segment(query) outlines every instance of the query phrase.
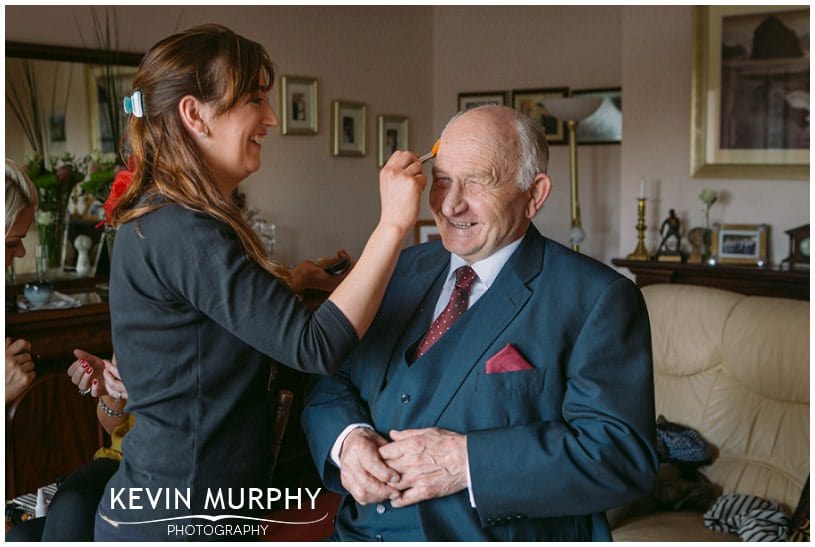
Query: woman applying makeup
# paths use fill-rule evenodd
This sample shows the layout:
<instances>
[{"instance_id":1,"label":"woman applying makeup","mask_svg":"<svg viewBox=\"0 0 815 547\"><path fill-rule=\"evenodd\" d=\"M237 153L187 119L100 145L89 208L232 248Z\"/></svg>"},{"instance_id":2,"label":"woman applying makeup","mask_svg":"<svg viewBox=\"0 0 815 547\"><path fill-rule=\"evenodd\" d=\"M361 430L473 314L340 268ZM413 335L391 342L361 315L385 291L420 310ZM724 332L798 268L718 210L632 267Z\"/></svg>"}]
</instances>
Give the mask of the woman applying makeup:
<instances>
[{"instance_id":1,"label":"woman applying makeup","mask_svg":"<svg viewBox=\"0 0 815 547\"><path fill-rule=\"evenodd\" d=\"M96 540L161 540L218 539L209 536L168 535L168 524L212 524L196 515L254 515L245 505L223 510L205 506L207 493L267 489L270 419L265 387L270 358L304 372L326 374L333 372L369 327L380 302L405 237L418 215L420 196L426 181L416 155L397 151L380 172L381 217L354 268L317 311L303 308L294 291L299 283L288 270L270 260L230 196L242 180L259 169L264 137L279 122L268 98L275 70L263 47L219 25L203 25L163 39L144 56L135 78L129 137L135 168L134 180L112 214L112 224L118 227L110 277L110 302L113 343L121 376L129 395L127 410L135 416L135 425L123 440L123 461L107 487L96 518ZM144 494L146 488L189 497L150 504ZM142 494L139 503L131 503L133 493Z\"/></svg>"}]
</instances>

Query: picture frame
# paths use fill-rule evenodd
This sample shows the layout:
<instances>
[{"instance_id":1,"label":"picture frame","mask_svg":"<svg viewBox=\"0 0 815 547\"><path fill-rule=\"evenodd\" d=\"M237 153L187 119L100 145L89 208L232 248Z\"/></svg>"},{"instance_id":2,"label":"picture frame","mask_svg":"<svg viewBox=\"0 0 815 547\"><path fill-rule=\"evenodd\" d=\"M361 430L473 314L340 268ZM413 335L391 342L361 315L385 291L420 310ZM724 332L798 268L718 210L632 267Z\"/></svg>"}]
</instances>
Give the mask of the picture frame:
<instances>
[{"instance_id":1,"label":"picture frame","mask_svg":"<svg viewBox=\"0 0 815 547\"><path fill-rule=\"evenodd\" d=\"M486 92L471 92L459 93L457 105L458 111L464 111L478 106L491 105L505 106L507 99L507 93L503 91L490 91Z\"/></svg>"},{"instance_id":2,"label":"picture frame","mask_svg":"<svg viewBox=\"0 0 815 547\"><path fill-rule=\"evenodd\" d=\"M594 97L603 99L598 109L588 117L577 124L576 138L577 144L582 145L620 144L622 140L622 88L605 88L573 90L572 97Z\"/></svg>"},{"instance_id":3,"label":"picture frame","mask_svg":"<svg viewBox=\"0 0 815 547\"><path fill-rule=\"evenodd\" d=\"M414 243L417 244L428 242L441 238L438 228L434 220L418 220L414 226Z\"/></svg>"},{"instance_id":4,"label":"picture frame","mask_svg":"<svg viewBox=\"0 0 815 547\"><path fill-rule=\"evenodd\" d=\"M318 84L316 78L300 76L283 75L280 79L280 111L281 115L280 134L285 135L314 135L318 133Z\"/></svg>"},{"instance_id":5,"label":"picture frame","mask_svg":"<svg viewBox=\"0 0 815 547\"><path fill-rule=\"evenodd\" d=\"M542 102L547 99L569 97L569 87L553 87L551 88L527 89L512 90L512 108L531 117L539 122L545 128L548 145L568 144L568 138L564 122L549 114Z\"/></svg>"},{"instance_id":6,"label":"picture frame","mask_svg":"<svg viewBox=\"0 0 815 547\"><path fill-rule=\"evenodd\" d=\"M366 107L364 103L334 100L332 104L332 126L331 155L336 156L364 157L366 153Z\"/></svg>"},{"instance_id":7,"label":"picture frame","mask_svg":"<svg viewBox=\"0 0 815 547\"><path fill-rule=\"evenodd\" d=\"M720 224L713 224L713 235L711 239L711 251L718 264L733 264L752 265L762 267L768 265L768 248L769 224Z\"/></svg>"},{"instance_id":8,"label":"picture frame","mask_svg":"<svg viewBox=\"0 0 815 547\"><path fill-rule=\"evenodd\" d=\"M809 33L809 9L805 6L772 7L727 5L695 7L693 13L693 27L690 174L694 177L805 179L809 178L809 57L795 57L795 48L802 49L800 35ZM765 23L770 16L779 22L772 38L767 34L771 30ZM779 92L768 93L770 85Z\"/></svg>"},{"instance_id":9,"label":"picture frame","mask_svg":"<svg viewBox=\"0 0 815 547\"><path fill-rule=\"evenodd\" d=\"M121 104L110 105L110 99L105 89L105 81L106 75L104 67L89 65L87 69L88 115L90 126L91 151L103 153L115 153L119 143L114 143L108 117L105 113L108 108L123 109ZM107 68L111 73L117 84L118 97L123 97L131 94L133 81L137 71L137 66L128 66L113 65Z\"/></svg>"},{"instance_id":10,"label":"picture frame","mask_svg":"<svg viewBox=\"0 0 815 547\"><path fill-rule=\"evenodd\" d=\"M395 115L386 115L385 114L377 116L377 166L381 168L395 150L409 150L409 122L407 116Z\"/></svg>"}]
</instances>

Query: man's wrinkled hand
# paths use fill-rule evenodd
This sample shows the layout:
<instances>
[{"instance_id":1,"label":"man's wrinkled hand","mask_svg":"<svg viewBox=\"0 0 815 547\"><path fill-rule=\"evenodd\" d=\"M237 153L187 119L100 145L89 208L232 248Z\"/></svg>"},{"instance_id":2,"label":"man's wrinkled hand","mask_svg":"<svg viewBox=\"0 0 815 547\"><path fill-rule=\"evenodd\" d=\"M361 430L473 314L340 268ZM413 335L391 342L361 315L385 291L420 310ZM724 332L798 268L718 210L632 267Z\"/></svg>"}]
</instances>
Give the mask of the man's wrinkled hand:
<instances>
[{"instance_id":1,"label":"man's wrinkled hand","mask_svg":"<svg viewBox=\"0 0 815 547\"><path fill-rule=\"evenodd\" d=\"M436 428L426 428L389 432L393 442L379 447L379 453L385 463L401 475L401 479L392 485L400 491L399 497L391 500L392 507L403 507L422 501L447 496L467 488L466 453L466 436L453 432Z\"/></svg>"},{"instance_id":2,"label":"man's wrinkled hand","mask_svg":"<svg viewBox=\"0 0 815 547\"><path fill-rule=\"evenodd\" d=\"M399 481L399 475L385 463L380 456L378 450L382 446L386 445L388 441L371 429L365 428L356 428L344 440L340 454L340 473L342 485L360 505L365 505L371 503L377 503L399 496L399 491L389 484Z\"/></svg>"}]
</instances>

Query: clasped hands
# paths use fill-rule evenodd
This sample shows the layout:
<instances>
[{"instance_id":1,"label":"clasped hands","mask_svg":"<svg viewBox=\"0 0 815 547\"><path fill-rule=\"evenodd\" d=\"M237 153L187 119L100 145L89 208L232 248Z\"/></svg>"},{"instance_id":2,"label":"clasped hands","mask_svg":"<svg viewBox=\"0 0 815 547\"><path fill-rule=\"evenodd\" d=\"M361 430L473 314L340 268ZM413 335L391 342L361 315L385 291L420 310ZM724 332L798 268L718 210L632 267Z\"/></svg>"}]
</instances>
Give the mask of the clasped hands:
<instances>
[{"instance_id":1,"label":"clasped hands","mask_svg":"<svg viewBox=\"0 0 815 547\"><path fill-rule=\"evenodd\" d=\"M403 507L425 500L447 496L467 488L466 453L466 436L450 431L437 428L412 429L390 432L392 443L371 429L357 427L345 438L340 454L340 472L342 484L359 504L363 505L390 500L393 507Z\"/></svg>"},{"instance_id":2,"label":"clasped hands","mask_svg":"<svg viewBox=\"0 0 815 547\"><path fill-rule=\"evenodd\" d=\"M105 395L119 399L127 399L127 392L121 380L115 362L115 355L111 362L79 349L75 349L73 353L76 359L69 367L67 373L71 378L72 383L76 385L81 392L87 392L93 397L99 397Z\"/></svg>"}]
</instances>

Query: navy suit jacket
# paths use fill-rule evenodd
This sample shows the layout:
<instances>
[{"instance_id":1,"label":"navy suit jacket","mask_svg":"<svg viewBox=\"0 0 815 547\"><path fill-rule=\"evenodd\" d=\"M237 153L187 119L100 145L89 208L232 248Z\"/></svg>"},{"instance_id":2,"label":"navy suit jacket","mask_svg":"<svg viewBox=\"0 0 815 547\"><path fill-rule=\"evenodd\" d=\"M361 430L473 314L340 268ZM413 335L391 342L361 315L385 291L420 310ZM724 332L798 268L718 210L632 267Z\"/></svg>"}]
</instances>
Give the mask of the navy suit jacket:
<instances>
[{"instance_id":1,"label":"navy suit jacket","mask_svg":"<svg viewBox=\"0 0 815 547\"><path fill-rule=\"evenodd\" d=\"M635 285L605 265L545 238L531 225L524 239L499 274L493 285L412 368L429 359L433 364L431 381L417 383L397 373L427 327L449 265L449 254L437 241L403 250L375 322L337 375L318 378L308 397L302 420L316 465L327 487L345 494L335 525L340 537L360 539L358 507L340 484L339 471L330 461L330 448L345 427L354 422L368 422L386 439L391 428L438 427L467 435L468 462L476 508L471 507L467 490L417 504L420 527L426 540L611 540L604 510L635 500L650 491L657 472L650 328L643 297ZM534 369L487 374L485 362L511 342ZM364 530L372 535L377 523L364 522Z\"/></svg>"}]
</instances>

